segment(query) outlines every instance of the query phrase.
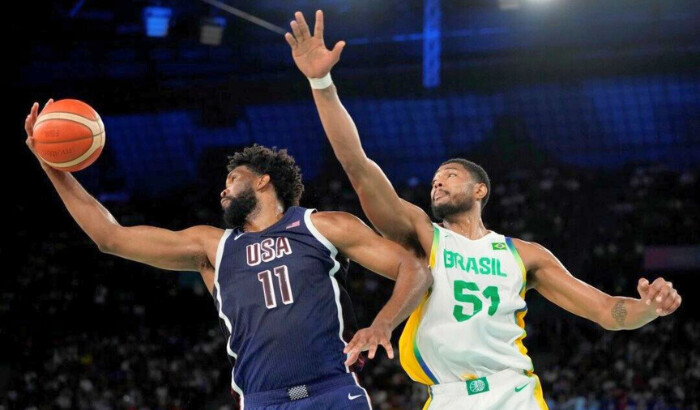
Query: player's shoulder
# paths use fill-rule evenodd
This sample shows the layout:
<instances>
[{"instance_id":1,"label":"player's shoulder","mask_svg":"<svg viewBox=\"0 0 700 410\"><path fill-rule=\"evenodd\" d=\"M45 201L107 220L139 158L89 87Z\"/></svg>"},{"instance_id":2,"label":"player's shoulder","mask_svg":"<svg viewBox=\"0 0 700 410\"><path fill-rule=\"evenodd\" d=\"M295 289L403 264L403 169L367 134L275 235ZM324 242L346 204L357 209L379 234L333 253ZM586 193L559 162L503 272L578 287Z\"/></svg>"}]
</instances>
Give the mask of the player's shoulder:
<instances>
[{"instance_id":1,"label":"player's shoulder","mask_svg":"<svg viewBox=\"0 0 700 410\"><path fill-rule=\"evenodd\" d=\"M546 249L538 243L533 241L528 241L518 238L510 237L516 247L519 252L522 250L531 251Z\"/></svg>"},{"instance_id":2,"label":"player's shoulder","mask_svg":"<svg viewBox=\"0 0 700 410\"><path fill-rule=\"evenodd\" d=\"M410 219L411 223L416 230L423 226L423 227L428 226L432 227L432 220L424 210L420 207L414 204L403 199L400 200L403 206L403 210L407 215Z\"/></svg>"},{"instance_id":3,"label":"player's shoulder","mask_svg":"<svg viewBox=\"0 0 700 410\"><path fill-rule=\"evenodd\" d=\"M208 225L196 225L190 227L184 230L193 233L207 235L221 235L226 231L221 228Z\"/></svg>"},{"instance_id":4,"label":"player's shoulder","mask_svg":"<svg viewBox=\"0 0 700 410\"><path fill-rule=\"evenodd\" d=\"M346 212L338 211L324 211L311 214L311 222L318 231L335 246L339 247L352 242L358 238L365 229L370 230L367 226L361 219L354 215Z\"/></svg>"},{"instance_id":5,"label":"player's shoulder","mask_svg":"<svg viewBox=\"0 0 700 410\"><path fill-rule=\"evenodd\" d=\"M511 240L518 250L518 251L532 248L536 243L537 242L526 241L522 239L513 237L510 237Z\"/></svg>"},{"instance_id":6,"label":"player's shoulder","mask_svg":"<svg viewBox=\"0 0 700 410\"><path fill-rule=\"evenodd\" d=\"M319 229L322 227L328 229L345 229L352 225L360 224L365 225L361 219L351 213L340 211L319 211L311 214L310 217L313 224Z\"/></svg>"},{"instance_id":7,"label":"player's shoulder","mask_svg":"<svg viewBox=\"0 0 700 410\"><path fill-rule=\"evenodd\" d=\"M545 246L533 241L527 241L517 238L511 238L515 247L527 268L530 269L536 267L542 263L554 257L554 256Z\"/></svg>"},{"instance_id":8,"label":"player's shoulder","mask_svg":"<svg viewBox=\"0 0 700 410\"><path fill-rule=\"evenodd\" d=\"M205 241L220 240L222 236L225 232L225 230L217 227L206 225L197 225L188 228L180 232L195 239Z\"/></svg>"}]
</instances>

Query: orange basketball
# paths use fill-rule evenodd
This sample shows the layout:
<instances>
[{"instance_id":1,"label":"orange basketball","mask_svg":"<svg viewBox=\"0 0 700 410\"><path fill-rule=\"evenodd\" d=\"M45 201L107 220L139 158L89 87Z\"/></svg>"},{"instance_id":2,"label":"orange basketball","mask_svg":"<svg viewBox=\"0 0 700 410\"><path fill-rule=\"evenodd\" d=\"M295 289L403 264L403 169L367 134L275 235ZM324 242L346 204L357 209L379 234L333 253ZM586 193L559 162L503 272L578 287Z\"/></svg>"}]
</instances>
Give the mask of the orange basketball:
<instances>
[{"instance_id":1,"label":"orange basketball","mask_svg":"<svg viewBox=\"0 0 700 410\"><path fill-rule=\"evenodd\" d=\"M72 99L64 99L55 102L44 109L38 117L33 132L35 150L40 157L53 168L63 171L72 172L82 170L91 164L99 157L105 144L105 131L103 123L97 112L87 104L81 101Z\"/></svg>"}]
</instances>

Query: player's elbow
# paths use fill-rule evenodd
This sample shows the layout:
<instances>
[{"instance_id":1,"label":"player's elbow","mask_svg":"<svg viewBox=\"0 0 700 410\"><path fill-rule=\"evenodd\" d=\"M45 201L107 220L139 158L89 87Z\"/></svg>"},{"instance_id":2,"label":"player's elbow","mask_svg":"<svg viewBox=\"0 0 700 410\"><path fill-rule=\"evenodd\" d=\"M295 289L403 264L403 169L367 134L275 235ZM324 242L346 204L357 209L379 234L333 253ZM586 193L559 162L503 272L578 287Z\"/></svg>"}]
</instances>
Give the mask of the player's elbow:
<instances>
[{"instance_id":1,"label":"player's elbow","mask_svg":"<svg viewBox=\"0 0 700 410\"><path fill-rule=\"evenodd\" d=\"M625 329L619 317L620 315L616 313L616 302L614 298L607 296L603 302L597 304L594 321L607 331L617 331Z\"/></svg>"},{"instance_id":2,"label":"player's elbow","mask_svg":"<svg viewBox=\"0 0 700 410\"><path fill-rule=\"evenodd\" d=\"M95 240L95 244L97 245L98 249L101 253L108 254L114 254L116 253L115 249L116 247L113 241L106 239L102 239L100 240Z\"/></svg>"},{"instance_id":3,"label":"player's elbow","mask_svg":"<svg viewBox=\"0 0 700 410\"><path fill-rule=\"evenodd\" d=\"M336 152L336 156L347 175L351 177L358 177L366 173L369 168L373 163L366 155L362 149L357 150L349 149L344 149Z\"/></svg>"},{"instance_id":4,"label":"player's elbow","mask_svg":"<svg viewBox=\"0 0 700 410\"><path fill-rule=\"evenodd\" d=\"M603 321L598 321L598 324L604 329L610 331L614 331L623 330L623 328L616 324L614 321L605 320Z\"/></svg>"},{"instance_id":5,"label":"player's elbow","mask_svg":"<svg viewBox=\"0 0 700 410\"><path fill-rule=\"evenodd\" d=\"M108 254L109 253L107 249L107 247L105 243L95 241L95 243L97 246L98 250L102 253Z\"/></svg>"},{"instance_id":6,"label":"player's elbow","mask_svg":"<svg viewBox=\"0 0 700 410\"><path fill-rule=\"evenodd\" d=\"M118 250L120 245L120 234L119 229L123 227L117 225L113 229L109 229L109 230L98 237L92 239L97 246L99 251L106 254L111 254L113 255L118 254Z\"/></svg>"},{"instance_id":7,"label":"player's elbow","mask_svg":"<svg viewBox=\"0 0 700 410\"><path fill-rule=\"evenodd\" d=\"M428 290L432 286L433 282L433 278L429 267L425 266L421 261L416 258L411 257L408 261L403 261L406 265L413 274L415 279L416 286L422 293Z\"/></svg>"}]
</instances>

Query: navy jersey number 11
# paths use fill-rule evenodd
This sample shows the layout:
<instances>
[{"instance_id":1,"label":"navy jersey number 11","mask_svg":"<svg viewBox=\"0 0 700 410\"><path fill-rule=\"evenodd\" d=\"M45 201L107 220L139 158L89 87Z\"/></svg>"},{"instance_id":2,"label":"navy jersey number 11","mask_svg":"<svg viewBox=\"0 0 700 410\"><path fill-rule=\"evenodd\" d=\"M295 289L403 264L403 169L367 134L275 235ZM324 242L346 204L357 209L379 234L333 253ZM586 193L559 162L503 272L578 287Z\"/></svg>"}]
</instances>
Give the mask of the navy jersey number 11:
<instances>
[{"instance_id":1,"label":"navy jersey number 11","mask_svg":"<svg viewBox=\"0 0 700 410\"><path fill-rule=\"evenodd\" d=\"M345 272L337 258L337 249L312 225L310 215L314 210L290 206L280 221L260 232L245 232L238 230L227 230L220 243L217 255L216 277L214 293L220 317L224 322L229 335L227 351L235 362L232 374L232 388L242 395L284 388L322 380L350 371L344 364L346 357L342 350L356 326L348 295L344 288Z\"/></svg>"},{"instance_id":2,"label":"navy jersey number 11","mask_svg":"<svg viewBox=\"0 0 700 410\"><path fill-rule=\"evenodd\" d=\"M274 267L273 272L279 283L279 291L281 295L281 300L284 305L292 304L294 301L291 288L289 281L289 276L288 267L285 265ZM265 303L268 309L276 308L277 304L271 270L266 270L258 273L258 279L262 284L265 299Z\"/></svg>"}]
</instances>

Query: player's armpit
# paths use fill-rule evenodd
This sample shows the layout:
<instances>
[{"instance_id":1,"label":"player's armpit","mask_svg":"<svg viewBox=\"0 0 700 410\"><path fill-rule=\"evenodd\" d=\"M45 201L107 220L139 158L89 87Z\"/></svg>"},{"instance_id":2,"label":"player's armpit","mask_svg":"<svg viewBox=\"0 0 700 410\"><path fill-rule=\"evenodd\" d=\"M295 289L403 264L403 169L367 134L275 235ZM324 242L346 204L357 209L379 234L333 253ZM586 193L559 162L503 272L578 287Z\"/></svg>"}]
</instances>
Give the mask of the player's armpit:
<instances>
[{"instance_id":1,"label":"player's armpit","mask_svg":"<svg viewBox=\"0 0 700 410\"><path fill-rule=\"evenodd\" d=\"M179 271L202 271L213 264L218 243L223 234L223 230L209 226L196 226L180 231L175 231L149 226L143 226L125 227L117 225L111 231L108 239L102 243L98 244L102 252L112 254L127 259L143 263L163 269Z\"/></svg>"}]
</instances>

